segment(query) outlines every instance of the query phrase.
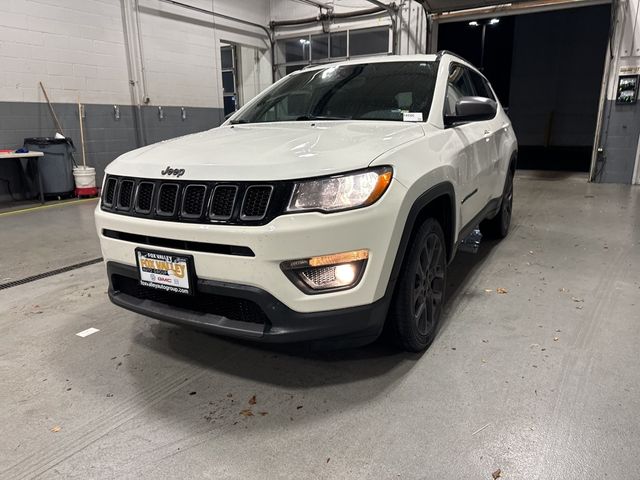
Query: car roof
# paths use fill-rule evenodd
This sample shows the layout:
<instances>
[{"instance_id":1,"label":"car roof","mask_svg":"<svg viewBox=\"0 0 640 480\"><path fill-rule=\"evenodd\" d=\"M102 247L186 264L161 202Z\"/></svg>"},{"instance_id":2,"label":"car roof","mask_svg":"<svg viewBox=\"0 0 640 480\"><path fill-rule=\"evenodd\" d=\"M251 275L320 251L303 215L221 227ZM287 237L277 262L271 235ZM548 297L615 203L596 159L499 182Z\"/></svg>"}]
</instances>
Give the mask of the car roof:
<instances>
[{"instance_id":1,"label":"car roof","mask_svg":"<svg viewBox=\"0 0 640 480\"><path fill-rule=\"evenodd\" d=\"M327 68L350 65L368 64L372 63L409 62L435 62L441 59L445 56L449 56L457 61L475 69L475 67L463 58L457 55L447 51L442 51L436 54L393 55L380 55L365 57L336 62L322 64L310 65L294 73L305 71L305 72L319 70Z\"/></svg>"},{"instance_id":2,"label":"car roof","mask_svg":"<svg viewBox=\"0 0 640 480\"><path fill-rule=\"evenodd\" d=\"M348 65L352 65L376 63L403 62L434 62L439 58L434 54L419 54L417 55L379 55L347 60L323 64L311 65L304 68L305 71L318 70L330 67Z\"/></svg>"}]
</instances>

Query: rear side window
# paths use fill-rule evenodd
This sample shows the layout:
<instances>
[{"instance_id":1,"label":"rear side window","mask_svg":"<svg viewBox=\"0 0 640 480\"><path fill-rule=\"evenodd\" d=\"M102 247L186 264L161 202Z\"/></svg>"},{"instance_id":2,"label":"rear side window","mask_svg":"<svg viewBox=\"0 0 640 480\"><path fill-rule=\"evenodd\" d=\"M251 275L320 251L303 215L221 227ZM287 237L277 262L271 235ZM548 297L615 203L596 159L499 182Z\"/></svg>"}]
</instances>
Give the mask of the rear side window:
<instances>
[{"instance_id":1,"label":"rear side window","mask_svg":"<svg viewBox=\"0 0 640 480\"><path fill-rule=\"evenodd\" d=\"M495 100L494 96L487 80L476 72L470 70L469 73L477 96L488 98Z\"/></svg>"},{"instance_id":2,"label":"rear side window","mask_svg":"<svg viewBox=\"0 0 640 480\"><path fill-rule=\"evenodd\" d=\"M447 89L444 108L444 115L453 115L455 112L455 106L458 100L463 97L476 95L468 69L463 66L455 64L451 64L448 79Z\"/></svg>"}]
</instances>

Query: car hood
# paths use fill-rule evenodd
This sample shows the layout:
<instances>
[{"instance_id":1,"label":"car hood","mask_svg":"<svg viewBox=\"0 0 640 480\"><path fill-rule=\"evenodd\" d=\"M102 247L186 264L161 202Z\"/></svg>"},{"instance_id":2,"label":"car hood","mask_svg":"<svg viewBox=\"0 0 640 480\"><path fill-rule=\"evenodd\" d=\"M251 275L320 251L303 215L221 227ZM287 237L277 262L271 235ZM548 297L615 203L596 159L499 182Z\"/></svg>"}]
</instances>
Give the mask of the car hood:
<instances>
[{"instance_id":1,"label":"car hood","mask_svg":"<svg viewBox=\"0 0 640 480\"><path fill-rule=\"evenodd\" d=\"M400 145L424 136L424 132L420 125L400 122L354 121L323 121L319 122L271 123L226 126L162 142L126 153L111 163L106 171L110 174L148 178L168 178L160 173L168 167L185 170L180 179L203 180L282 180L327 175L366 167L381 154Z\"/></svg>"}]
</instances>

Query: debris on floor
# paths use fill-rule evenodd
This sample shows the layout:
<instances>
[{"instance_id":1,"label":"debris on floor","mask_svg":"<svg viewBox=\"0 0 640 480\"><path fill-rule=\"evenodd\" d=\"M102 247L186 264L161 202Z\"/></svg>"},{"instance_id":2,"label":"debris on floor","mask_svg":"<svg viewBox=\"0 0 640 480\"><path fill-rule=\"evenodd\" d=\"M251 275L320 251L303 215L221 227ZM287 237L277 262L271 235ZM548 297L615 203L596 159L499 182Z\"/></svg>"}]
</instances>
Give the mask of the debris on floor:
<instances>
[{"instance_id":1,"label":"debris on floor","mask_svg":"<svg viewBox=\"0 0 640 480\"><path fill-rule=\"evenodd\" d=\"M474 436L479 433L483 431L485 429L490 426L490 423L488 423L478 429L472 433L472 436Z\"/></svg>"},{"instance_id":2,"label":"debris on floor","mask_svg":"<svg viewBox=\"0 0 640 480\"><path fill-rule=\"evenodd\" d=\"M501 469L498 469L492 473L492 478L495 480L501 477L502 471L501 473Z\"/></svg>"}]
</instances>

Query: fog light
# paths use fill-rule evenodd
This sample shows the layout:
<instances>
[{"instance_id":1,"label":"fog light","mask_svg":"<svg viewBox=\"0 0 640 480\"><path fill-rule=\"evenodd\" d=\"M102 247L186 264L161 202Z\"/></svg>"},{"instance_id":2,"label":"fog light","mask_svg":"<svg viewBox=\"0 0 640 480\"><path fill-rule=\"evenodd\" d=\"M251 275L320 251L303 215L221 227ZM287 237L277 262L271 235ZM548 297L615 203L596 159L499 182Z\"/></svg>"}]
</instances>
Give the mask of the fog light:
<instances>
[{"instance_id":1,"label":"fog light","mask_svg":"<svg viewBox=\"0 0 640 480\"><path fill-rule=\"evenodd\" d=\"M361 280L368 257L368 250L356 250L358 251L347 252L285 262L281 264L282 270L293 283L304 292L310 294L347 289L355 286Z\"/></svg>"},{"instance_id":2,"label":"fog light","mask_svg":"<svg viewBox=\"0 0 640 480\"><path fill-rule=\"evenodd\" d=\"M337 281L343 284L347 285L352 283L356 276L356 267L352 264L342 264L344 265L339 265L335 267L335 276Z\"/></svg>"}]
</instances>

